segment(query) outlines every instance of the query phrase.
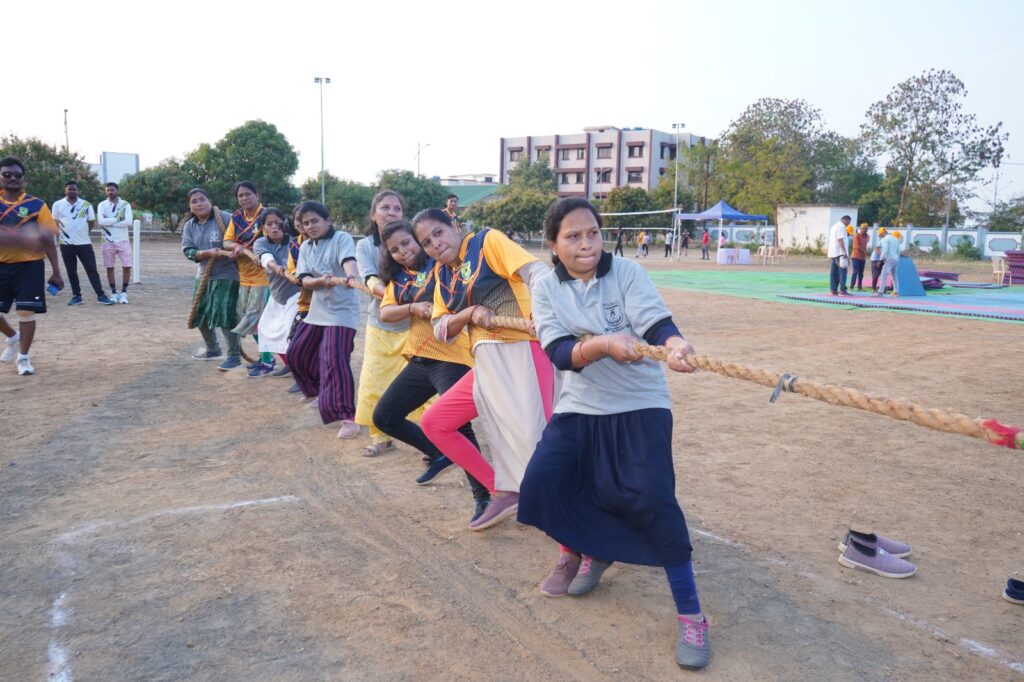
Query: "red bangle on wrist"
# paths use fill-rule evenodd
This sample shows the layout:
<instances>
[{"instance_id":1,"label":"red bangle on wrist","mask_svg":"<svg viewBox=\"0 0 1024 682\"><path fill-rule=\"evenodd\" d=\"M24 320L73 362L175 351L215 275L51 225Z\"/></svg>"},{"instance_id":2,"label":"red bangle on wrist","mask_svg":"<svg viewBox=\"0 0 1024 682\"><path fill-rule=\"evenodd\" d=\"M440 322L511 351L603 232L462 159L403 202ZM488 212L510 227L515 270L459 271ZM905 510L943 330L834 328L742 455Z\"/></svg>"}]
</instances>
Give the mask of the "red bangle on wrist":
<instances>
[{"instance_id":1,"label":"red bangle on wrist","mask_svg":"<svg viewBox=\"0 0 1024 682\"><path fill-rule=\"evenodd\" d=\"M590 364L590 360L586 358L583 352L583 347L584 341L578 341L577 347L581 360L586 364Z\"/></svg>"}]
</instances>

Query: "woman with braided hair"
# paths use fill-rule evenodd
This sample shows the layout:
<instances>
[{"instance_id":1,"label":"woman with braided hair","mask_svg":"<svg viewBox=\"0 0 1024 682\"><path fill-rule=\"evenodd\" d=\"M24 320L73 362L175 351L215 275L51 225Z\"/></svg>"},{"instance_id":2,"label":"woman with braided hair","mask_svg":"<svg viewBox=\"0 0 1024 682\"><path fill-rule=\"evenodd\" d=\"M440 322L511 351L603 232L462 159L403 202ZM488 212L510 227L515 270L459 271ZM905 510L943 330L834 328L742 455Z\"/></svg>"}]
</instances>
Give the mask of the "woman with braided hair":
<instances>
[{"instance_id":1,"label":"woman with braided hair","mask_svg":"<svg viewBox=\"0 0 1024 682\"><path fill-rule=\"evenodd\" d=\"M442 343L434 337L430 321L432 313L435 287L434 263L421 249L413 237L411 224L406 219L386 223L381 232L384 253L379 275L386 286L380 309L381 321L409 320L409 332L402 352L408 363L380 397L373 414L374 424L384 433L412 446L424 454L428 461L427 469L415 480L418 485L425 485L451 469L453 464L426 436L421 429L409 416L435 396L444 393L469 371L473 363L467 334L462 333L453 344ZM466 472L476 504L472 522L483 514L490 501L489 490ZM458 431L478 448L471 424L467 421Z\"/></svg>"},{"instance_id":2,"label":"woman with braided hair","mask_svg":"<svg viewBox=\"0 0 1024 682\"><path fill-rule=\"evenodd\" d=\"M237 305L239 286L239 272L235 261L226 257L223 250L225 231L232 215L213 206L209 195L203 188L193 188L187 196L191 216L182 229L181 245L186 258L199 264L197 275L196 291L200 299L194 302L190 325L199 329L206 346L205 350L192 356L195 360L214 360L224 355L214 330L220 328L227 347L227 358L219 368L225 370L240 365L240 345L238 335L232 331L237 323ZM202 292L197 291L205 278Z\"/></svg>"},{"instance_id":3,"label":"woman with braided hair","mask_svg":"<svg viewBox=\"0 0 1024 682\"><path fill-rule=\"evenodd\" d=\"M264 208L260 201L259 194L255 184L248 181L242 181L235 184L233 191L240 208L234 212L225 234L225 247L237 263L240 277L238 304L238 323L233 331L240 336L252 335L258 344L258 323L269 295L269 281L263 268L244 253L247 249L251 253L255 243L264 234L262 227ZM272 353L264 352L257 363L247 367L256 376L274 369L274 359Z\"/></svg>"},{"instance_id":4,"label":"woman with braided hair","mask_svg":"<svg viewBox=\"0 0 1024 682\"><path fill-rule=\"evenodd\" d=\"M710 640L697 595L687 526L676 497L671 441L672 431L671 399L663 370L657 362L645 359L634 345L639 341L669 348L667 362L672 371L694 372L685 359L694 349L681 335L660 295L641 266L602 250L600 213L584 198L570 197L553 202L545 217L545 237L554 254L555 270L539 279L534 290L534 318L538 336L564 380L554 412L529 464L522 483L518 517L521 522L538 527L563 546L556 567L540 584L545 596L585 595L596 587L603 572L615 561L664 567L676 606L678 627L676 663L687 668L704 668L710 657Z\"/></svg>"},{"instance_id":5,"label":"woman with braided hair","mask_svg":"<svg viewBox=\"0 0 1024 682\"><path fill-rule=\"evenodd\" d=\"M487 228L477 233L463 237L443 210L429 208L417 214L412 222L417 242L436 263L432 322L435 336L440 342L456 343L464 329L468 332L475 366L447 391L424 413L419 426L440 451L486 486L493 496L488 507L469 527L475 531L489 528L516 513L522 476L551 412L555 378L551 363L534 337L526 331L498 327L494 321L495 315L530 319L532 303L529 285L550 269L499 231ZM485 460L476 446L458 429L479 416L478 424L491 448L493 467Z\"/></svg>"}]
</instances>

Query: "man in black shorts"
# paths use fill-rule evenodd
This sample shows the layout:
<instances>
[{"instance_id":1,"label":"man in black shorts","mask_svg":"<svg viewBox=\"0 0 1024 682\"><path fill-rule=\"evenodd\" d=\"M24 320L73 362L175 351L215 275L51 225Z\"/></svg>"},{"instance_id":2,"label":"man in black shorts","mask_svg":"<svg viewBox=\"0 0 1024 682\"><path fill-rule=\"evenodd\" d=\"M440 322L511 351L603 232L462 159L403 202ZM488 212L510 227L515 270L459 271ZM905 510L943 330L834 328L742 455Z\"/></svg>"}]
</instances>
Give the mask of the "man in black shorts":
<instances>
[{"instance_id":1,"label":"man in black shorts","mask_svg":"<svg viewBox=\"0 0 1024 682\"><path fill-rule=\"evenodd\" d=\"M46 312L44 255L50 261L52 272L48 282L59 290L64 287L54 239L58 232L49 209L45 202L24 192L25 176L23 163L13 156L0 159L0 250L0 331L6 338L0 361L9 362L15 359L19 375L30 375L35 373L28 356L35 332L35 315ZM13 305L20 329L15 330L4 317Z\"/></svg>"}]
</instances>

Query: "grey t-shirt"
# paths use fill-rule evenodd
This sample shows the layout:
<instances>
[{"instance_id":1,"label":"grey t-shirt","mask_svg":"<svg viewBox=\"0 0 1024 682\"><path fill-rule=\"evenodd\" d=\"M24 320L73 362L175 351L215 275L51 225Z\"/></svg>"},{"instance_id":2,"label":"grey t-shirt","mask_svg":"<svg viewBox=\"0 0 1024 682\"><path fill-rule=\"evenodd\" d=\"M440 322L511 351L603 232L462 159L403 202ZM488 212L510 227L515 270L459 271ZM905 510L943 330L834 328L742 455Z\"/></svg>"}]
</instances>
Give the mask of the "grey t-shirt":
<instances>
[{"instance_id":1,"label":"grey t-shirt","mask_svg":"<svg viewBox=\"0 0 1024 682\"><path fill-rule=\"evenodd\" d=\"M298 275L306 274L316 277L328 274L340 277L346 276L342 265L347 261L355 259L355 247L353 239L348 233L333 230L330 234L318 240L307 240L301 245L296 270ZM341 326L357 329L360 317L359 304L356 291L345 286L314 289L309 312L304 321L308 324L320 326Z\"/></svg>"},{"instance_id":2,"label":"grey t-shirt","mask_svg":"<svg viewBox=\"0 0 1024 682\"><path fill-rule=\"evenodd\" d=\"M533 315L539 340L544 347L561 337L614 334L630 334L640 339L656 323L671 316L659 293L642 267L628 259L610 256L610 267L602 269L588 282L572 278L560 267L540 277L533 289ZM616 414L650 408L671 408L671 399L663 369L658 362L646 359L634 364L621 364L611 358L603 358L576 371L562 371L562 386L554 411L558 413L577 413L593 415Z\"/></svg>"},{"instance_id":3,"label":"grey t-shirt","mask_svg":"<svg viewBox=\"0 0 1024 682\"><path fill-rule=\"evenodd\" d=\"M379 276L379 265L378 260L380 249L374 242L373 236L365 236L356 245L356 258L360 279L365 283L370 276ZM367 324L386 331L395 332L402 332L408 329L410 320L407 318L394 323L385 323L380 320L380 300L370 295L367 311Z\"/></svg>"},{"instance_id":4,"label":"grey t-shirt","mask_svg":"<svg viewBox=\"0 0 1024 682\"><path fill-rule=\"evenodd\" d=\"M198 250L223 249L223 235L212 213L208 219L201 223L194 217L190 218L186 223L182 231L181 246L183 250L193 248ZM206 267L213 267L210 278L216 280L224 280L239 281L239 273L235 261L225 257L214 259L205 259L198 262L197 277L203 272ZM225 228L230 224L231 214L221 210L220 214Z\"/></svg>"},{"instance_id":5,"label":"grey t-shirt","mask_svg":"<svg viewBox=\"0 0 1024 682\"><path fill-rule=\"evenodd\" d=\"M269 254L279 266L283 268L287 266L289 241L286 235L282 243L275 244L265 236L256 240L253 245L253 251L262 264L263 254ZM267 271L270 284L270 293L276 302L283 305L295 294L300 291L301 287L292 283L286 278L271 272Z\"/></svg>"}]
</instances>

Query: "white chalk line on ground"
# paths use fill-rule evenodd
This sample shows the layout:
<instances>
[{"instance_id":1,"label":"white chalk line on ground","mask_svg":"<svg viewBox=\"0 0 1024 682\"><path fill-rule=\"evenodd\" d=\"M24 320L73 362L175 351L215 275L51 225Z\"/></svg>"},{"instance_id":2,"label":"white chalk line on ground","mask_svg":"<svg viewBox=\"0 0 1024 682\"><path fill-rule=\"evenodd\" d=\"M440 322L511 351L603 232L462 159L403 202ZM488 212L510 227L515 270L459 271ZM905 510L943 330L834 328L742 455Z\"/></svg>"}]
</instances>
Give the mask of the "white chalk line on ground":
<instances>
[{"instance_id":1,"label":"white chalk line on ground","mask_svg":"<svg viewBox=\"0 0 1024 682\"><path fill-rule=\"evenodd\" d=\"M873 601L869 603L887 615L917 628L939 639L957 644L961 648L975 655L995 661L1018 673L1024 673L1024 662L1011 660L1007 655L993 646L965 638L958 639L926 621L907 615ZM810 570L809 568L778 557L763 557L760 561L771 564L785 566L794 566L803 577L822 583L831 584L831 580ZM731 547L746 549L742 543L691 526L689 530L694 534Z\"/></svg>"},{"instance_id":2,"label":"white chalk line on ground","mask_svg":"<svg viewBox=\"0 0 1024 682\"><path fill-rule=\"evenodd\" d=\"M225 511L249 507L298 502L300 498L292 495L274 497L219 504L201 505L164 510L121 521L99 521L87 523L59 535L54 542L58 567L66 572L73 568L74 562L67 546L86 535L104 528L134 526L161 518L199 513ZM59 630L68 624L71 612L67 605L69 589L64 589L52 602L50 613L51 638L47 648L47 657L50 664L46 682L74 682L73 673L66 650L59 640Z\"/></svg>"}]
</instances>

